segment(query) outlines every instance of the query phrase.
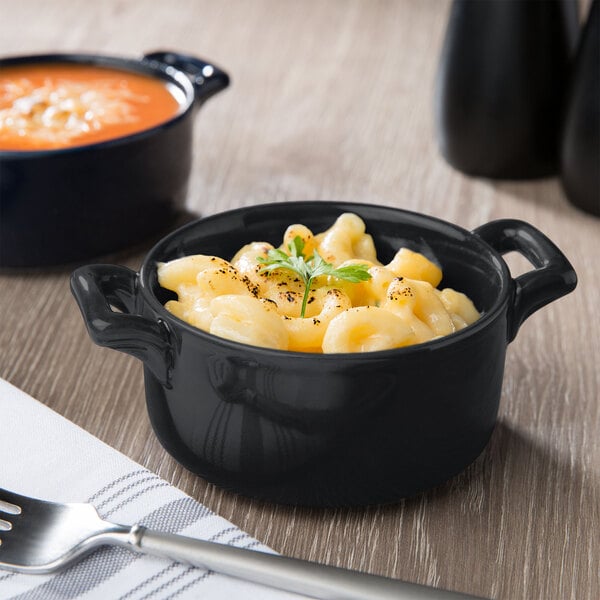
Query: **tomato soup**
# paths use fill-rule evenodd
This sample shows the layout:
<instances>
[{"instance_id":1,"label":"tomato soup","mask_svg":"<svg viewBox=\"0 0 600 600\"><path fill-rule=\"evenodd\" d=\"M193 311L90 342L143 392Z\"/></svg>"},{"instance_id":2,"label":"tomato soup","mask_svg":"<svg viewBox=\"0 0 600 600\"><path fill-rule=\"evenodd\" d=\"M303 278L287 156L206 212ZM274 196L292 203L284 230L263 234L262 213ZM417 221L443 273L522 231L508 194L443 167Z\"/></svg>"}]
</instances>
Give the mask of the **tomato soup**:
<instances>
[{"instance_id":1,"label":"tomato soup","mask_svg":"<svg viewBox=\"0 0 600 600\"><path fill-rule=\"evenodd\" d=\"M182 105L176 96L178 90L174 85L157 78L122 70L90 65L57 62L24 64L0 68L0 151L30 151L74 147L115 139L151 128L172 118L180 111Z\"/></svg>"}]
</instances>

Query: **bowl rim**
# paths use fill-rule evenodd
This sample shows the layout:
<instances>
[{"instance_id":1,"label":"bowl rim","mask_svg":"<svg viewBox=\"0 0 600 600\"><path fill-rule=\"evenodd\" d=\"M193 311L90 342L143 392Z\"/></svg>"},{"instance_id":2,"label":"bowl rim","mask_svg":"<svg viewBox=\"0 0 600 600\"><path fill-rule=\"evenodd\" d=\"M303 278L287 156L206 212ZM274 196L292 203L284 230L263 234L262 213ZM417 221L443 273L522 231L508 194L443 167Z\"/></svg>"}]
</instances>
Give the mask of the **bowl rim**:
<instances>
[{"instance_id":1,"label":"bowl rim","mask_svg":"<svg viewBox=\"0 0 600 600\"><path fill-rule=\"evenodd\" d=\"M34 150L0 150L0 159L26 159L39 158L98 150L139 140L152 135L163 129L168 128L188 116L194 104L195 96L193 84L183 71L171 65L164 64L157 60L142 57L136 58L129 58L117 55L73 52L55 52L43 54L13 55L0 57L0 68L33 63L69 63L87 65L91 65L145 75L166 81L178 87L185 94L185 102L180 102L180 109L170 118L151 127L125 135L102 141L63 147Z\"/></svg>"},{"instance_id":2,"label":"bowl rim","mask_svg":"<svg viewBox=\"0 0 600 600\"><path fill-rule=\"evenodd\" d=\"M507 265L499 253L475 233L440 218L417 212L389 206L358 202L321 200L302 200L294 201L275 202L244 206L210 215L191 222L175 230L158 241L147 253L138 274L139 290L144 300L158 317L171 329L173 324L194 336L232 351L241 352L250 352L270 359L288 357L301 360L337 360L341 359L378 360L416 353L425 353L448 347L474 335L486 328L504 311L509 299L513 280ZM496 300L488 311L483 312L477 321L463 329L430 341L398 348L366 352L344 353L319 353L285 350L262 347L226 339L200 329L184 321L168 311L152 291L151 277L156 270L156 254L173 240L183 236L201 223L205 223L258 210L280 209L290 205L315 209L321 206L327 206L332 209L339 209L340 213L351 211L355 206L358 210L381 209L404 215L409 218L430 222L439 227L448 228L472 239L490 254L495 260L493 266L500 275L501 288Z\"/></svg>"}]
</instances>

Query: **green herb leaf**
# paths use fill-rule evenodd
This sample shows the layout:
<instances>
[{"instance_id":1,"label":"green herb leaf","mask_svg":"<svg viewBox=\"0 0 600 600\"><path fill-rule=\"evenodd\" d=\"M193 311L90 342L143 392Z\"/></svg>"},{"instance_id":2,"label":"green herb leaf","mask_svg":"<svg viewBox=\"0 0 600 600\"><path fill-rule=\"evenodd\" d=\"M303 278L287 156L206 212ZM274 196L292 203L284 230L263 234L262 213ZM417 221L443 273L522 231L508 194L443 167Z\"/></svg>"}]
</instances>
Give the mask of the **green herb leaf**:
<instances>
[{"instance_id":1,"label":"green herb leaf","mask_svg":"<svg viewBox=\"0 0 600 600\"><path fill-rule=\"evenodd\" d=\"M346 280L353 283L357 283L368 280L372 277L368 271L368 266L364 264L358 264L354 265L349 265L342 267L336 269L330 274L338 279Z\"/></svg>"},{"instance_id":2,"label":"green herb leaf","mask_svg":"<svg viewBox=\"0 0 600 600\"><path fill-rule=\"evenodd\" d=\"M304 317L311 285L314 279L323 275L355 283L369 280L371 276L368 270L368 265L364 264L347 265L336 269L332 264L325 261L316 250L312 256L305 257L303 253L305 244L300 236L296 236L288 245L289 255L279 249L270 249L266 257L257 257L258 262L264 265L260 272L270 272L280 269L287 269L297 274L303 281L305 288L300 317Z\"/></svg>"},{"instance_id":3,"label":"green herb leaf","mask_svg":"<svg viewBox=\"0 0 600 600\"><path fill-rule=\"evenodd\" d=\"M292 241L288 245L291 255L295 257L303 257L303 252L305 244L303 239L299 236L295 236Z\"/></svg>"}]
</instances>

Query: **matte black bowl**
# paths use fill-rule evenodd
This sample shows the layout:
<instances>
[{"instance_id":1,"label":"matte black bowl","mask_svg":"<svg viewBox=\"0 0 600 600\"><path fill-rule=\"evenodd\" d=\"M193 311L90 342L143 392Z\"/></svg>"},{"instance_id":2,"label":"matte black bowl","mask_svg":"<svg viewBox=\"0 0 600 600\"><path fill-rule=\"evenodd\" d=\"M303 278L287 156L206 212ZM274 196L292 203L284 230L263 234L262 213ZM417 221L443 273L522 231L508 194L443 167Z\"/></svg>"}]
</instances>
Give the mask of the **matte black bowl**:
<instances>
[{"instance_id":1,"label":"matte black bowl","mask_svg":"<svg viewBox=\"0 0 600 600\"><path fill-rule=\"evenodd\" d=\"M103 142L67 148L35 151L0 151L0 267L42 267L83 261L125 249L161 232L182 213L191 166L193 116L204 101L227 86L230 78L221 69L200 59L170 52L156 52L137 59L80 54L60 54L15 57L0 59L0 69L14 65L64 62L100 66L156 77L176 87L181 93L181 110L168 121L137 133Z\"/></svg>"},{"instance_id":2,"label":"matte black bowl","mask_svg":"<svg viewBox=\"0 0 600 600\"><path fill-rule=\"evenodd\" d=\"M522 321L536 310L574 289L577 277L567 259L541 232L524 222L512 220L493 221L471 232L432 217L387 207L335 202L293 202L249 207L218 214L187 225L163 239L149 252L139 274L121 266L93 265L79 268L72 275L72 288L94 342L127 352L143 360L148 410L153 427L165 448L183 465L216 484L243 494L284 503L311 505L358 505L395 501L445 481L468 466L485 448L496 422L507 344L513 339ZM476 323L447 337L411 347L367 353L325 355L265 349L221 339L190 326L169 313L162 304L174 295L158 286L156 264L193 253L215 254L229 259L244 244L262 239L278 245L287 225L298 222L322 232L344 211L360 214L374 238L381 262L388 262L402 245L437 256L445 272L442 284L467 293L483 314ZM512 249L524 255L536 268L514 280L500 255Z\"/></svg>"}]
</instances>

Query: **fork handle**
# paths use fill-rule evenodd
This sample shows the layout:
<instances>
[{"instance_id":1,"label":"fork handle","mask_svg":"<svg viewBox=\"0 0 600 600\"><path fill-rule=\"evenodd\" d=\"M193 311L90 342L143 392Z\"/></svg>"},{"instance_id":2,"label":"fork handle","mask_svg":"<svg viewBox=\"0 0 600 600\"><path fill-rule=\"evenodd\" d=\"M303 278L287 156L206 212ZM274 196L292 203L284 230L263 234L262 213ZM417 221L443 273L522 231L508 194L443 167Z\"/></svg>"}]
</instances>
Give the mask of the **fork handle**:
<instances>
[{"instance_id":1,"label":"fork handle","mask_svg":"<svg viewBox=\"0 0 600 600\"><path fill-rule=\"evenodd\" d=\"M177 535L152 531L137 525L131 532L128 545L137 552L160 556L252 582L325 600L456 600L476 597L433 588L383 577L287 557L210 542Z\"/></svg>"}]
</instances>

